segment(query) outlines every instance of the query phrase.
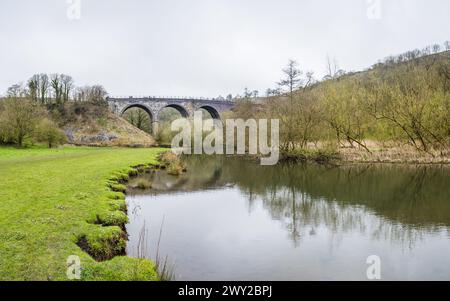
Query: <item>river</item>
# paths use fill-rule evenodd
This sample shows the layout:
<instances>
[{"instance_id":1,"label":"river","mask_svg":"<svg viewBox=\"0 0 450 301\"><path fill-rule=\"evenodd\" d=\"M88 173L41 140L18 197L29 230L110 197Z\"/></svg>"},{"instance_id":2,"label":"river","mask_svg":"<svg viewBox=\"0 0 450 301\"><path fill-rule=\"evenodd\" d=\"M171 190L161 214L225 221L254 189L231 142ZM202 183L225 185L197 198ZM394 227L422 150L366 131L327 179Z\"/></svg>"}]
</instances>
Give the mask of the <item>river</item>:
<instances>
[{"instance_id":1,"label":"river","mask_svg":"<svg viewBox=\"0 0 450 301\"><path fill-rule=\"evenodd\" d=\"M177 177L168 175L163 169L142 175L152 182L152 189L145 190L131 189L126 197L130 220L126 227L129 237L127 252L130 256L138 256L138 251L144 248L148 257L154 259L157 251L173 264L177 280L367 280L367 271L374 262L366 262L369 256L375 255L380 261L378 266L382 280L450 280L450 166L364 165L324 166L310 164L280 164L276 166L261 166L247 159L207 156L186 157L187 173ZM143 240L142 229L148 231Z\"/></svg>"}]
</instances>

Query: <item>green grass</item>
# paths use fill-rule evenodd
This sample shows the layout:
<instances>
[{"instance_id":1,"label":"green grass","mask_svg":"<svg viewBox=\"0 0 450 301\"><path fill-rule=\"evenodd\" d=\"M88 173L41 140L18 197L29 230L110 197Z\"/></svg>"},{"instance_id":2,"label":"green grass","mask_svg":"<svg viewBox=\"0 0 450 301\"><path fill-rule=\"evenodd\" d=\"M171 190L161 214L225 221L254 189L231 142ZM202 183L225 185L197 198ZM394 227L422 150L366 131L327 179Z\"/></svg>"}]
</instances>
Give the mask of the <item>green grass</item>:
<instances>
[{"instance_id":1,"label":"green grass","mask_svg":"<svg viewBox=\"0 0 450 301\"><path fill-rule=\"evenodd\" d=\"M82 280L158 280L154 264L147 260L132 258L125 256L112 256L123 251L125 241L121 227L127 220L123 192L112 192L110 187L117 186L137 171L130 166L157 164L156 157L162 149L64 147L57 149L47 149L36 147L29 149L20 149L0 147L0 280L66 280L67 260L68 255L77 255L81 258ZM101 259L114 258L100 262L95 260L76 244L82 240L87 243L90 253Z\"/></svg>"}]
</instances>

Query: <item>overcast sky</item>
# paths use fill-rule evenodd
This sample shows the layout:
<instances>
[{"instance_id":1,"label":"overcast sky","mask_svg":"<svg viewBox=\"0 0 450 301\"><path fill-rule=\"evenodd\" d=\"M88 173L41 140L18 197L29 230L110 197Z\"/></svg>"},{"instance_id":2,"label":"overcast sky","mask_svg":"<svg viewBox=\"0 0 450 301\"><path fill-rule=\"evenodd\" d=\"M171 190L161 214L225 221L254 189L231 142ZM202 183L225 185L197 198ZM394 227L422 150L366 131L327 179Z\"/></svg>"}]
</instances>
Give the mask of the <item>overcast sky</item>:
<instances>
[{"instance_id":1,"label":"overcast sky","mask_svg":"<svg viewBox=\"0 0 450 301\"><path fill-rule=\"evenodd\" d=\"M383 57L430 44L450 40L450 0L380 0L381 7L378 14L377 0L180 0L126 0L0 0L0 90L3 94L9 85L25 81L34 73L65 73L73 76L77 85L102 83L111 95L144 95L213 96L241 93L245 87L262 91L274 85L281 75L280 70L290 58L297 60L303 69L314 71L318 77L323 77L327 54L337 59L343 69L356 71L368 67ZM80 18L78 19L77 1L81 2Z\"/></svg>"}]
</instances>

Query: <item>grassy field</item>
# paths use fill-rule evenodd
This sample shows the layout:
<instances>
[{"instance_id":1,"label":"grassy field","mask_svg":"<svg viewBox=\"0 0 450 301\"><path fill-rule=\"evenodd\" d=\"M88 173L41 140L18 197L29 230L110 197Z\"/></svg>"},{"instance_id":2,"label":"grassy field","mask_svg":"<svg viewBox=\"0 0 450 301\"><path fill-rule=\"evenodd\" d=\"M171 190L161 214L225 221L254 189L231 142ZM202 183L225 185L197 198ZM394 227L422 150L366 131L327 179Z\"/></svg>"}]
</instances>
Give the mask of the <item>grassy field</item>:
<instances>
[{"instance_id":1,"label":"grassy field","mask_svg":"<svg viewBox=\"0 0 450 301\"><path fill-rule=\"evenodd\" d=\"M155 164L157 155L161 150L155 149L64 147L57 149L48 149L38 148L26 149L0 148L0 280L67 280L66 272L68 255L80 256L82 269L82 280L154 280L158 278L154 265L151 261L113 255L123 252L125 241L124 233L121 228L126 221L124 195L119 192L112 192L108 186L115 186L111 180L124 179L135 170L129 167L144 164ZM81 241L97 259L113 259L97 261L77 245Z\"/></svg>"}]
</instances>

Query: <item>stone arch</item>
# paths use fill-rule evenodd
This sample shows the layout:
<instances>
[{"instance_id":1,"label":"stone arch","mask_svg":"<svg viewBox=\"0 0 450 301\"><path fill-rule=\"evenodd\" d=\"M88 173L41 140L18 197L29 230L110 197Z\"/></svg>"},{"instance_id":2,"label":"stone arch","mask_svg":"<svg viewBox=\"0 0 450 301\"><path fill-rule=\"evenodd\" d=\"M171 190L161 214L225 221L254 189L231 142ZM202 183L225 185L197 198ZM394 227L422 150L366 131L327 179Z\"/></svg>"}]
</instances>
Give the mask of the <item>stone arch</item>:
<instances>
[{"instance_id":1,"label":"stone arch","mask_svg":"<svg viewBox=\"0 0 450 301\"><path fill-rule=\"evenodd\" d=\"M181 116L185 118L189 118L189 113L187 109L182 106L178 104L170 104L165 106L157 113L159 114L165 108L173 108L177 110L181 115Z\"/></svg>"},{"instance_id":2,"label":"stone arch","mask_svg":"<svg viewBox=\"0 0 450 301\"><path fill-rule=\"evenodd\" d=\"M120 116L122 117L126 111L132 108L138 108L142 109L149 115L151 122L153 122L155 121L155 117L154 115L149 108L143 105L139 104L130 104L132 105L128 105L120 112Z\"/></svg>"},{"instance_id":3,"label":"stone arch","mask_svg":"<svg viewBox=\"0 0 450 301\"><path fill-rule=\"evenodd\" d=\"M150 130L152 134L154 134L156 129L157 129L157 119L156 121L157 116L146 106L141 104L132 104L125 106L121 111L119 115L120 117L124 117L124 115L128 110L133 108L137 108L141 109L145 111L149 117L150 121Z\"/></svg>"},{"instance_id":4,"label":"stone arch","mask_svg":"<svg viewBox=\"0 0 450 301\"><path fill-rule=\"evenodd\" d=\"M213 119L220 119L220 115L218 111L213 107L208 105L203 105L205 106L201 106L200 108L205 110L210 114Z\"/></svg>"}]
</instances>

